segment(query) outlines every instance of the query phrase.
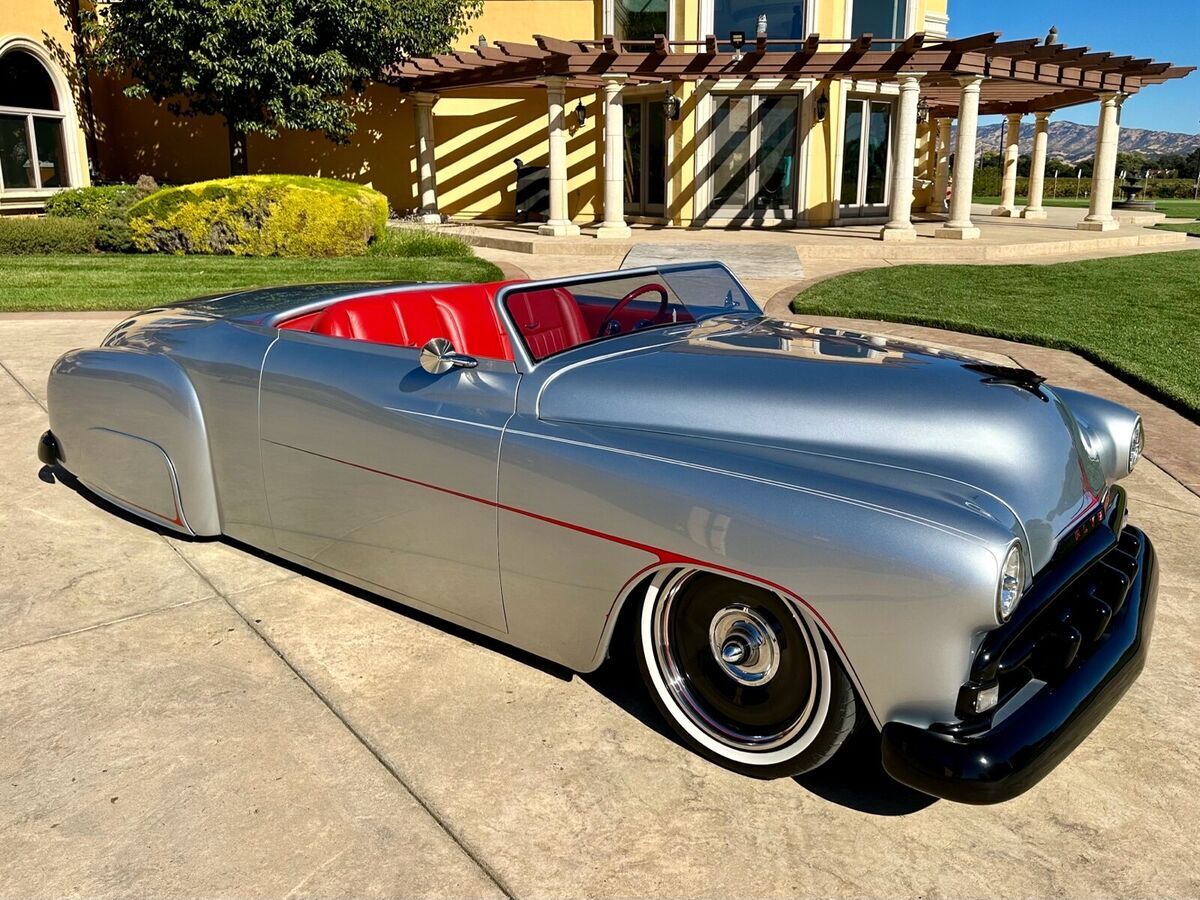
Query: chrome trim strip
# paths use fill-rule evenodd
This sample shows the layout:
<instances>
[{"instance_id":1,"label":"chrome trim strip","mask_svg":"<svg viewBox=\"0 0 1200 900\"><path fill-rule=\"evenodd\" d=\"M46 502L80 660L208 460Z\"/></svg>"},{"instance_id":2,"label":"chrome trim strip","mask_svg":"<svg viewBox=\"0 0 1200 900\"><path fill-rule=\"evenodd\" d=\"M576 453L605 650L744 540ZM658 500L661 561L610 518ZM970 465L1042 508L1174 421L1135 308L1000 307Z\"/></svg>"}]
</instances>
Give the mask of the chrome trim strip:
<instances>
[{"instance_id":1,"label":"chrome trim strip","mask_svg":"<svg viewBox=\"0 0 1200 900\"><path fill-rule=\"evenodd\" d=\"M386 410L408 416L413 416L449 422L495 431L503 431L505 426L499 426L488 423L484 423L442 415L392 407L382 407Z\"/></svg>"}]
</instances>

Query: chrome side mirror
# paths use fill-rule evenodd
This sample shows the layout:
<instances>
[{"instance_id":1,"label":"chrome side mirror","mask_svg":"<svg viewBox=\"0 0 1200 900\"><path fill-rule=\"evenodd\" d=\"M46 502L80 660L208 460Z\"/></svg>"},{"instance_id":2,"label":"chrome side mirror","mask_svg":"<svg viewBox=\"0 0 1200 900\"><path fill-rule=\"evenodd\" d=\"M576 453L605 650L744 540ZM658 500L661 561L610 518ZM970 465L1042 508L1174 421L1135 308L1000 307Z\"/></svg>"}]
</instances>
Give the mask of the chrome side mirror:
<instances>
[{"instance_id":1,"label":"chrome side mirror","mask_svg":"<svg viewBox=\"0 0 1200 900\"><path fill-rule=\"evenodd\" d=\"M449 371L453 368L474 368L479 364L475 358L457 353L451 342L447 338L438 337L430 340L422 349L419 356L419 361L422 368L430 374L439 375Z\"/></svg>"}]
</instances>

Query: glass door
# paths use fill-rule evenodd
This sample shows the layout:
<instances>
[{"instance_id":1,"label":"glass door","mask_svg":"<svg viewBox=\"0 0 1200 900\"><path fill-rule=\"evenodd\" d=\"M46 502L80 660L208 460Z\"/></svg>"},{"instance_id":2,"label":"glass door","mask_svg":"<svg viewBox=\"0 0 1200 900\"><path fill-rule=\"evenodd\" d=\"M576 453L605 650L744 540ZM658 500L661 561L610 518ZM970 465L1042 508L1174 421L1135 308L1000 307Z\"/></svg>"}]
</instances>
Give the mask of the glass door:
<instances>
[{"instance_id":1,"label":"glass door","mask_svg":"<svg viewBox=\"0 0 1200 900\"><path fill-rule=\"evenodd\" d=\"M800 98L790 95L731 95L715 98L711 130L713 153L710 169L711 198L710 213L723 216L794 218L795 202L797 118Z\"/></svg>"},{"instance_id":2,"label":"glass door","mask_svg":"<svg viewBox=\"0 0 1200 900\"><path fill-rule=\"evenodd\" d=\"M659 217L665 214L666 141L666 118L662 101L649 98L640 99L627 97L624 104L625 212L631 216Z\"/></svg>"},{"instance_id":3,"label":"glass door","mask_svg":"<svg viewBox=\"0 0 1200 900\"><path fill-rule=\"evenodd\" d=\"M890 136L893 102L849 97L847 101L845 132L843 143L841 189L841 217L885 215L887 211L891 140Z\"/></svg>"}]
</instances>

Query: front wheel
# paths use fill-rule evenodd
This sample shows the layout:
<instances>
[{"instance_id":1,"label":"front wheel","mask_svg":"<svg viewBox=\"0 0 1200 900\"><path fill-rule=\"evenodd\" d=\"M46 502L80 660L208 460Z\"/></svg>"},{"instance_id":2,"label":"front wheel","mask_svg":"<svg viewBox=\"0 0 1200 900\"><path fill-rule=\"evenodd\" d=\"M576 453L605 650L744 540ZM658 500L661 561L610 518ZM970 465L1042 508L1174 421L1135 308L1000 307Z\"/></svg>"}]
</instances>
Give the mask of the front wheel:
<instances>
[{"instance_id":1,"label":"front wheel","mask_svg":"<svg viewBox=\"0 0 1200 900\"><path fill-rule=\"evenodd\" d=\"M657 707L691 749L726 768L758 778L787 777L810 771L831 758L855 725L856 701L848 678L809 614L794 601L773 591L699 569L674 569L656 574L644 595L638 623L637 647L641 671Z\"/></svg>"}]
</instances>

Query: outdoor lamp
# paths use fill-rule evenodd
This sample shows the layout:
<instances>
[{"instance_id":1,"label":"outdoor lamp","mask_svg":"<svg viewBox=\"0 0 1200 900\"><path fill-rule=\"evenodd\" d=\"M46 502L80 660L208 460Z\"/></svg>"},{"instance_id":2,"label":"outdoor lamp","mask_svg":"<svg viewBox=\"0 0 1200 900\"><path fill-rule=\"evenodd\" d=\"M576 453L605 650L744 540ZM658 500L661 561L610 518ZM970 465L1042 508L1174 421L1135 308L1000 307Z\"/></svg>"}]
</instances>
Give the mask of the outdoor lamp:
<instances>
[{"instance_id":1,"label":"outdoor lamp","mask_svg":"<svg viewBox=\"0 0 1200 900\"><path fill-rule=\"evenodd\" d=\"M767 37L767 28L768 26L766 14L760 14L757 19L756 32L756 37L763 38Z\"/></svg>"},{"instance_id":2,"label":"outdoor lamp","mask_svg":"<svg viewBox=\"0 0 1200 900\"><path fill-rule=\"evenodd\" d=\"M729 38L730 43L733 47L733 62L739 62L743 57L743 48L745 44L746 35L744 31L731 31Z\"/></svg>"},{"instance_id":3,"label":"outdoor lamp","mask_svg":"<svg viewBox=\"0 0 1200 900\"><path fill-rule=\"evenodd\" d=\"M488 47L488 41L484 35L480 34L478 37L477 46L482 49Z\"/></svg>"},{"instance_id":4,"label":"outdoor lamp","mask_svg":"<svg viewBox=\"0 0 1200 900\"><path fill-rule=\"evenodd\" d=\"M921 97L917 106L917 121L920 123L924 123L929 120L930 112L930 107L926 97Z\"/></svg>"},{"instance_id":5,"label":"outdoor lamp","mask_svg":"<svg viewBox=\"0 0 1200 900\"><path fill-rule=\"evenodd\" d=\"M578 125L581 127L585 124L587 116L587 111L581 100L579 100L575 109L574 110L574 114Z\"/></svg>"},{"instance_id":6,"label":"outdoor lamp","mask_svg":"<svg viewBox=\"0 0 1200 900\"><path fill-rule=\"evenodd\" d=\"M815 113L817 122L823 122L827 117L829 109L829 101L824 89L815 102Z\"/></svg>"},{"instance_id":7,"label":"outdoor lamp","mask_svg":"<svg viewBox=\"0 0 1200 900\"><path fill-rule=\"evenodd\" d=\"M671 84L669 82L665 84L664 97L664 109L666 118L670 121L679 121L681 113L681 103L678 97L674 95Z\"/></svg>"}]
</instances>

